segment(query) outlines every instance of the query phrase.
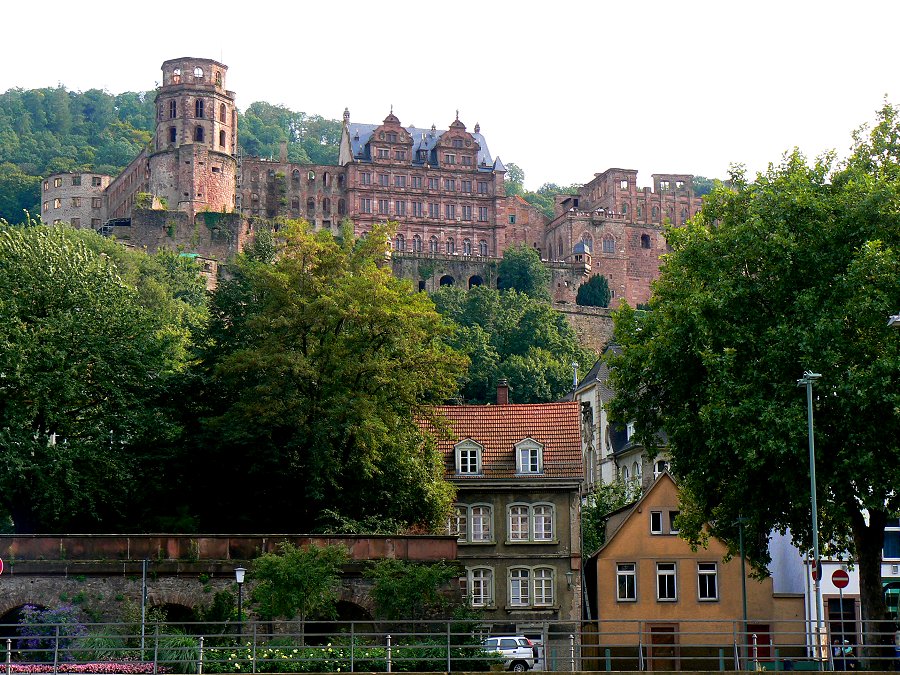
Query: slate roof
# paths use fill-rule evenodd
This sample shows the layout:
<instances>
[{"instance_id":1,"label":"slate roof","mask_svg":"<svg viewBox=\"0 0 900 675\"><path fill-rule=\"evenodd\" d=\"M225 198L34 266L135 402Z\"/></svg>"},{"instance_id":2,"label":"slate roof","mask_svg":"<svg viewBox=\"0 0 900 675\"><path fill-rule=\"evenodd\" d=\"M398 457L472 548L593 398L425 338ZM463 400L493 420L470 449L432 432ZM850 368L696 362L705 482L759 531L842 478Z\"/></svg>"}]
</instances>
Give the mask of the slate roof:
<instances>
[{"instance_id":1,"label":"slate roof","mask_svg":"<svg viewBox=\"0 0 900 675\"><path fill-rule=\"evenodd\" d=\"M418 159L418 151L425 150L429 158L429 163L435 164L433 153L440 138L448 130L426 129L409 126L404 128L412 138L413 165L422 164ZM353 158L367 161L371 160L366 147L375 129L379 128L382 124L349 123L347 129ZM495 161L491 156L483 136L480 132L470 132L480 147L476 160L477 171L491 172L495 169L505 171L505 168L499 158Z\"/></svg>"},{"instance_id":2,"label":"slate roof","mask_svg":"<svg viewBox=\"0 0 900 675\"><path fill-rule=\"evenodd\" d=\"M437 446L444 456L446 478L461 481L488 479L540 480L545 479L582 479L583 475L579 408L577 401L541 404L475 405L438 406L433 409L445 419L451 430L452 438L437 438ZM527 438L533 439L543 445L543 473L535 475L516 474L515 444ZM455 469L455 444L466 439L470 439L483 446L482 473L477 475L458 476Z\"/></svg>"}]
</instances>

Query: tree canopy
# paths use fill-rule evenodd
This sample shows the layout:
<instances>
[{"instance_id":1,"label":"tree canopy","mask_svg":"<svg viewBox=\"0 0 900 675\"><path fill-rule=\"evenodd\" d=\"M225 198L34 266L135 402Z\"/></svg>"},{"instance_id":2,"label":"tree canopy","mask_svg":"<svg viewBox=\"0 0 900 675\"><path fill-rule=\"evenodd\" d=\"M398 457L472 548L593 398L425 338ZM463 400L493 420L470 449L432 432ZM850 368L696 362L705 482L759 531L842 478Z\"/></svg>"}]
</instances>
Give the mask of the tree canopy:
<instances>
[{"instance_id":1,"label":"tree canopy","mask_svg":"<svg viewBox=\"0 0 900 675\"><path fill-rule=\"evenodd\" d=\"M498 270L498 286L501 290L512 289L536 299L549 301L550 297L549 285L550 281L550 273L548 269L541 261L538 252L524 243L508 247L504 251Z\"/></svg>"},{"instance_id":2,"label":"tree canopy","mask_svg":"<svg viewBox=\"0 0 900 675\"><path fill-rule=\"evenodd\" d=\"M612 410L620 421L635 420L642 441L653 446L656 429L665 428L684 504L682 532L696 542L703 538L703 528L734 545L739 516L758 537L747 544L757 566L768 561L765 532L788 528L797 542L808 548L811 539L806 400L796 382L806 370L822 374L813 391L820 531L822 540L833 549L849 548L859 565L864 621L885 617L879 565L885 522L900 511L900 335L886 321L900 306L900 128L897 109L885 103L875 126L855 133L852 157L838 166L829 154L810 164L796 149L751 182L737 169L728 188L720 186L709 195L698 218L665 234L672 248L654 289L650 312L640 318L626 305L616 315L616 338L624 350L611 363L616 396Z\"/></svg>"},{"instance_id":3,"label":"tree canopy","mask_svg":"<svg viewBox=\"0 0 900 675\"><path fill-rule=\"evenodd\" d=\"M582 306L608 307L610 300L610 291L607 279L604 275L595 274L579 286L576 297L576 304Z\"/></svg>"},{"instance_id":4,"label":"tree canopy","mask_svg":"<svg viewBox=\"0 0 900 675\"><path fill-rule=\"evenodd\" d=\"M596 360L596 356L578 345L576 334L563 315L553 310L549 303L512 290L500 291L479 285L467 291L457 287L443 287L433 297L439 312L459 326L448 339L451 346L467 355L470 361L468 372L462 379L461 396L467 403L495 403L497 382L504 377L510 384L510 401L518 404L555 401L571 390L573 378L573 361L586 369Z\"/></svg>"},{"instance_id":5,"label":"tree canopy","mask_svg":"<svg viewBox=\"0 0 900 675\"><path fill-rule=\"evenodd\" d=\"M145 259L142 270L134 261L147 255L133 253L91 232L44 226L0 226L0 450L5 458L0 469L0 510L10 516L17 532L60 532L77 522L80 531L121 526L128 509L136 508L153 479L139 475L154 446L174 432L160 402L173 375L184 367L190 322L197 314L175 298L174 268L167 272Z\"/></svg>"},{"instance_id":6,"label":"tree canopy","mask_svg":"<svg viewBox=\"0 0 900 675\"><path fill-rule=\"evenodd\" d=\"M312 233L304 222L283 224L275 240L277 256L258 257L259 247L237 258L230 279L220 284L211 301L212 317L200 358L197 387L204 393L187 415L201 418L198 452L211 468L204 478L207 489L201 499L207 524L247 529L266 521L271 528L314 531L326 509L331 522L336 515L361 521L374 514L431 529L440 525L452 499L452 488L442 479L443 465L434 448L426 444L414 419L430 415L429 405L442 402L454 394L466 360L443 343L451 331L426 294L415 293L409 283L395 278L382 266L388 233L379 227L366 238L354 240L348 227L338 239L327 232ZM220 486L245 483L254 495L235 521L228 505L233 500Z\"/></svg>"}]
</instances>

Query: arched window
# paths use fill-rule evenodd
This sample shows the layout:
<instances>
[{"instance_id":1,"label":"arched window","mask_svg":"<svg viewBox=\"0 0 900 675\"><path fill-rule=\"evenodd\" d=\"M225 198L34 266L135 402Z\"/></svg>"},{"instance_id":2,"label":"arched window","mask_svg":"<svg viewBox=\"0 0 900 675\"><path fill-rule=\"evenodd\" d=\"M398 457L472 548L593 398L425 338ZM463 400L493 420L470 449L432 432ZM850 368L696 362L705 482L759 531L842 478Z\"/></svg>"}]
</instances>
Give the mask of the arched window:
<instances>
[{"instance_id":1,"label":"arched window","mask_svg":"<svg viewBox=\"0 0 900 675\"><path fill-rule=\"evenodd\" d=\"M450 286L454 285L454 278L449 275L445 275L440 278L439 283L440 286Z\"/></svg>"},{"instance_id":2,"label":"arched window","mask_svg":"<svg viewBox=\"0 0 900 675\"><path fill-rule=\"evenodd\" d=\"M621 213L624 215L628 213L628 204L626 203L622 203L621 208Z\"/></svg>"},{"instance_id":3,"label":"arched window","mask_svg":"<svg viewBox=\"0 0 900 675\"><path fill-rule=\"evenodd\" d=\"M471 241L467 237L463 242L463 255L471 255L472 251Z\"/></svg>"},{"instance_id":4,"label":"arched window","mask_svg":"<svg viewBox=\"0 0 900 675\"><path fill-rule=\"evenodd\" d=\"M653 220L657 220L659 217L659 208L655 206L652 209L652 216L651 216Z\"/></svg>"},{"instance_id":5,"label":"arched window","mask_svg":"<svg viewBox=\"0 0 900 675\"><path fill-rule=\"evenodd\" d=\"M295 168L292 172L292 180L295 181L299 181L301 176L300 170Z\"/></svg>"},{"instance_id":6,"label":"arched window","mask_svg":"<svg viewBox=\"0 0 900 675\"><path fill-rule=\"evenodd\" d=\"M322 209L324 214L329 215L331 214L331 202L330 198L323 198L323 205Z\"/></svg>"},{"instance_id":7,"label":"arched window","mask_svg":"<svg viewBox=\"0 0 900 675\"><path fill-rule=\"evenodd\" d=\"M632 475L634 479L639 480L641 477L641 472L639 463L636 460L632 465Z\"/></svg>"},{"instance_id":8,"label":"arched window","mask_svg":"<svg viewBox=\"0 0 900 675\"><path fill-rule=\"evenodd\" d=\"M219 114L220 122L222 123L226 123L226 107L224 103L220 104Z\"/></svg>"},{"instance_id":9,"label":"arched window","mask_svg":"<svg viewBox=\"0 0 900 675\"><path fill-rule=\"evenodd\" d=\"M295 211L299 211L300 207L300 200L298 197L294 197L291 201L291 209Z\"/></svg>"},{"instance_id":10,"label":"arched window","mask_svg":"<svg viewBox=\"0 0 900 675\"><path fill-rule=\"evenodd\" d=\"M195 102L195 118L204 118L204 103L203 99L197 99Z\"/></svg>"},{"instance_id":11,"label":"arched window","mask_svg":"<svg viewBox=\"0 0 900 675\"><path fill-rule=\"evenodd\" d=\"M455 241L452 237L447 239L446 250L447 254L454 254L456 250L455 247Z\"/></svg>"},{"instance_id":12,"label":"arched window","mask_svg":"<svg viewBox=\"0 0 900 675\"><path fill-rule=\"evenodd\" d=\"M220 130L219 135L219 146L223 148L225 148L226 144L226 133L224 130Z\"/></svg>"},{"instance_id":13,"label":"arched window","mask_svg":"<svg viewBox=\"0 0 900 675\"><path fill-rule=\"evenodd\" d=\"M615 239L611 236L605 236L602 241L602 247L603 253L609 253L607 254L615 253Z\"/></svg>"},{"instance_id":14,"label":"arched window","mask_svg":"<svg viewBox=\"0 0 900 675\"><path fill-rule=\"evenodd\" d=\"M395 240L395 249L398 251L406 251L406 245L405 238L403 234L397 234Z\"/></svg>"},{"instance_id":15,"label":"arched window","mask_svg":"<svg viewBox=\"0 0 900 675\"><path fill-rule=\"evenodd\" d=\"M583 232L581 238L583 244L588 248L590 252L593 252L593 238L590 232Z\"/></svg>"},{"instance_id":16,"label":"arched window","mask_svg":"<svg viewBox=\"0 0 900 675\"><path fill-rule=\"evenodd\" d=\"M204 142L204 131L203 127L198 125L195 128L194 140L197 142Z\"/></svg>"},{"instance_id":17,"label":"arched window","mask_svg":"<svg viewBox=\"0 0 900 675\"><path fill-rule=\"evenodd\" d=\"M420 236L417 233L413 238L413 251L417 253L422 252L422 241Z\"/></svg>"},{"instance_id":18,"label":"arched window","mask_svg":"<svg viewBox=\"0 0 900 675\"><path fill-rule=\"evenodd\" d=\"M629 468L627 466L623 466L621 472L623 481L627 482L630 478Z\"/></svg>"},{"instance_id":19,"label":"arched window","mask_svg":"<svg viewBox=\"0 0 900 675\"><path fill-rule=\"evenodd\" d=\"M308 181L310 182L314 182L316 177L314 171L309 171L308 174Z\"/></svg>"},{"instance_id":20,"label":"arched window","mask_svg":"<svg viewBox=\"0 0 900 675\"><path fill-rule=\"evenodd\" d=\"M436 236L432 236L429 241L429 253L437 253L439 248L439 244L438 240Z\"/></svg>"},{"instance_id":21,"label":"arched window","mask_svg":"<svg viewBox=\"0 0 900 675\"><path fill-rule=\"evenodd\" d=\"M650 236L646 234L642 234L640 238L641 248L647 249L651 248L651 243Z\"/></svg>"},{"instance_id":22,"label":"arched window","mask_svg":"<svg viewBox=\"0 0 900 675\"><path fill-rule=\"evenodd\" d=\"M481 240L479 243L479 255L486 257L488 254L488 244L486 240Z\"/></svg>"}]
</instances>

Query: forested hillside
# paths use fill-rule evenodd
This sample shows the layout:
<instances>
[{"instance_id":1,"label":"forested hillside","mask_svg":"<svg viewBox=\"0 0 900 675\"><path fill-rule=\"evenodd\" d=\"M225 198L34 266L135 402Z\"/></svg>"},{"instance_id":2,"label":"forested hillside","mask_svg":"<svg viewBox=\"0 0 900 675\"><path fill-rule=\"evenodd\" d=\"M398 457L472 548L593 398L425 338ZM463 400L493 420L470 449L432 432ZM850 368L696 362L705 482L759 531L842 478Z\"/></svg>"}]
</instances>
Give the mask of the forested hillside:
<instances>
[{"instance_id":1,"label":"forested hillside","mask_svg":"<svg viewBox=\"0 0 900 675\"><path fill-rule=\"evenodd\" d=\"M41 178L56 172L85 170L114 175L120 172L151 139L154 125L154 92L127 92L115 95L95 89L79 93L60 87L30 90L12 89L0 95L0 217L12 222L22 221L24 208L38 214ZM294 162L337 163L340 122L257 101L238 116L240 144L244 154L264 157L277 156L281 141L289 141L289 158Z\"/></svg>"}]
</instances>

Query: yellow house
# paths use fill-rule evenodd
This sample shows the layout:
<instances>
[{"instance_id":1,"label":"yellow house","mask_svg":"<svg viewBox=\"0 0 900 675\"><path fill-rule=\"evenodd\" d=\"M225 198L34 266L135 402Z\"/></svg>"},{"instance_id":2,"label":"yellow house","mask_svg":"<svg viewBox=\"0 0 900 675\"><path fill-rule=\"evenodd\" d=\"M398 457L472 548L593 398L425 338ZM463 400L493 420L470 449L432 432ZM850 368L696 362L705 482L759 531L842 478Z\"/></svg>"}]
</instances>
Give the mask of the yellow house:
<instances>
[{"instance_id":1,"label":"yellow house","mask_svg":"<svg viewBox=\"0 0 900 675\"><path fill-rule=\"evenodd\" d=\"M675 523L680 508L677 486L667 471L659 476L639 501L613 514L608 521L606 543L588 562L596 571L596 657L607 656L617 661L612 669L621 670L631 664L657 670L680 669L688 662L698 669L717 669L723 662L730 670L737 661L754 658L752 635L756 635L756 659L766 661L778 655L787 658L804 657L806 636L803 594L774 594L772 578L761 581L746 576L747 630L743 630L741 561L737 556L725 562L727 547L720 541L710 537L707 548L694 551L678 534Z\"/></svg>"}]
</instances>

